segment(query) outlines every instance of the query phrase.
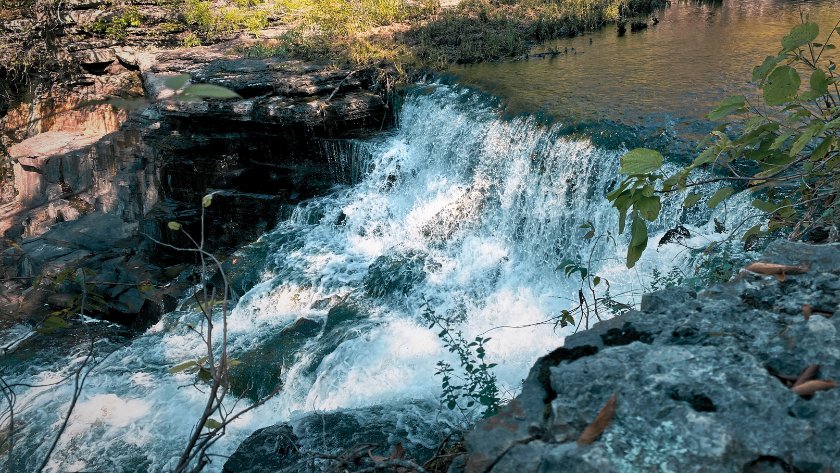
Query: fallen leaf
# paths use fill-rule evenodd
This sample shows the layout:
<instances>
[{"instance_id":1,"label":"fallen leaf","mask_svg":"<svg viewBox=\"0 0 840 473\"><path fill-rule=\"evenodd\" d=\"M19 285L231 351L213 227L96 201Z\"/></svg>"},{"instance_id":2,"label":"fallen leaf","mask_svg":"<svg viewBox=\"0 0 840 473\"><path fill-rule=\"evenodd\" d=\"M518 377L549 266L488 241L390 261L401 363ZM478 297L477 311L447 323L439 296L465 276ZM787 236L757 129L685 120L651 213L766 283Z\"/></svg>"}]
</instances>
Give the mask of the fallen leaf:
<instances>
[{"instance_id":1,"label":"fallen leaf","mask_svg":"<svg viewBox=\"0 0 840 473\"><path fill-rule=\"evenodd\" d=\"M613 394L600 411L593 422L584 429L577 441L578 446L588 445L591 444L597 440L611 422L615 414L617 401L617 395Z\"/></svg>"},{"instance_id":2,"label":"fallen leaf","mask_svg":"<svg viewBox=\"0 0 840 473\"><path fill-rule=\"evenodd\" d=\"M405 455L405 451L404 448L401 443L397 443L392 449L390 456L390 459L395 460L403 459Z\"/></svg>"},{"instance_id":3,"label":"fallen leaf","mask_svg":"<svg viewBox=\"0 0 840 473\"><path fill-rule=\"evenodd\" d=\"M802 307L802 311L805 321L809 320L812 314L812 308L810 304L804 304Z\"/></svg>"},{"instance_id":4,"label":"fallen leaf","mask_svg":"<svg viewBox=\"0 0 840 473\"><path fill-rule=\"evenodd\" d=\"M800 375L797 378L793 385L795 387L803 384L808 381L812 380L817 374L820 368L820 365L813 364L815 365L810 365L804 369Z\"/></svg>"},{"instance_id":5,"label":"fallen leaf","mask_svg":"<svg viewBox=\"0 0 840 473\"><path fill-rule=\"evenodd\" d=\"M792 387L791 390L795 393L801 396L813 395L815 392L832 389L838 386L834 380L809 380L797 386Z\"/></svg>"},{"instance_id":6,"label":"fallen leaf","mask_svg":"<svg viewBox=\"0 0 840 473\"><path fill-rule=\"evenodd\" d=\"M804 266L795 266L757 262L753 262L744 269L755 273L775 276L780 281L784 281L787 274L800 274L808 271L808 268Z\"/></svg>"}]
</instances>

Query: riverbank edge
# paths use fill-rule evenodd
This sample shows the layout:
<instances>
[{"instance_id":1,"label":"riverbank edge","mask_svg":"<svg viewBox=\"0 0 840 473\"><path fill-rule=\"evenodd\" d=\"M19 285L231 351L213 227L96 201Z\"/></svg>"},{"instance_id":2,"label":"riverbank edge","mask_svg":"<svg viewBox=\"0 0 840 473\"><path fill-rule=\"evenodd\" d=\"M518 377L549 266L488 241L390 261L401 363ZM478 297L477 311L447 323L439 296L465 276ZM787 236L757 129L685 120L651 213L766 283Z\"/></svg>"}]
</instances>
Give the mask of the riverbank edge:
<instances>
[{"instance_id":1,"label":"riverbank edge","mask_svg":"<svg viewBox=\"0 0 840 473\"><path fill-rule=\"evenodd\" d=\"M367 442L372 454L355 457L340 465L348 471L371 471L395 466L391 459L405 460L406 471L477 473L644 471L662 467L672 471L833 471L840 467L836 434L838 414L833 407L840 399L840 355L835 349L840 339L840 244L817 245L776 240L758 261L795 269L783 277L742 270L732 281L697 292L683 287L673 287L644 295L640 308L599 323L591 329L568 336L562 346L534 362L520 393L495 416L480 421L470 430L460 433L451 425L437 425L444 407L426 406L429 432L438 433L438 445L422 434L406 435L406 425L376 426L371 432L357 426L354 436L343 441L332 434L350 419L367 418L376 410L399 410L402 403L325 413L330 422L321 424L324 414L300 414L291 421L255 431L226 462L224 473L301 472L327 471ZM317 432L304 426L318 422Z\"/></svg>"}]
</instances>

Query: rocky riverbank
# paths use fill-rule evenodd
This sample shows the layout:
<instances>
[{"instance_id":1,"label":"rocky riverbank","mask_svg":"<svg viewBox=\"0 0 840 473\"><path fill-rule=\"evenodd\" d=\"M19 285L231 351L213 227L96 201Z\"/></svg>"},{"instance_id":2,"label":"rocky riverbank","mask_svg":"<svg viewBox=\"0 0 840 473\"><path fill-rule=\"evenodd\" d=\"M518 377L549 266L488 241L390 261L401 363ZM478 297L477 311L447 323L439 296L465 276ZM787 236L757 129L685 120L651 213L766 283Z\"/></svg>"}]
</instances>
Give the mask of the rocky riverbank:
<instances>
[{"instance_id":1,"label":"rocky riverbank","mask_svg":"<svg viewBox=\"0 0 840 473\"><path fill-rule=\"evenodd\" d=\"M779 241L771 245L759 261L787 266L773 275L743 271L734 281L696 292L677 286L644 296L639 312L634 310L567 338L564 345L537 361L523 385L522 392L496 416L482 421L465 436L465 452L452 461L439 462L443 455L408 439L397 423L376 426L376 431L319 444L320 435L332 437L339 418L370 418L370 412L350 410L331 414L320 433L304 427L318 420L316 415L259 431L244 442L226 466L225 472L294 472L327 471L337 457L367 442L376 453L345 465L348 471L370 469L373 462L385 467L396 444L412 453L412 463L437 472L632 472L773 471L820 472L840 470L839 389L840 372L840 245L811 245ZM445 438L447 427L432 426L434 408L426 411L427 429Z\"/></svg>"},{"instance_id":2,"label":"rocky riverbank","mask_svg":"<svg viewBox=\"0 0 840 473\"><path fill-rule=\"evenodd\" d=\"M224 256L272 228L284 205L292 205L351 177L334 159L345 138L378 131L390 125L386 90L379 84L375 68L334 68L321 63L278 59L242 59L239 39L204 47L170 48L148 43L129 46L95 40L72 42L76 68L69 77L5 111L1 131L10 159L0 195L0 231L5 239L0 283L0 327L23 321L37 323L56 310L66 309L79 289L79 271L85 269L88 289L102 299L101 305L87 307L88 312L141 330L174 306L175 299L195 280L193 260L152 243L151 238L180 246L189 246L187 239L165 229L169 221L179 221L188 232L198 232L201 197L213 191L215 204L208 210L207 240L211 249ZM240 99L177 100L165 86L167 78L188 74L190 83L219 85L239 93ZM79 14L97 9L97 4L72 4Z\"/></svg>"}]
</instances>

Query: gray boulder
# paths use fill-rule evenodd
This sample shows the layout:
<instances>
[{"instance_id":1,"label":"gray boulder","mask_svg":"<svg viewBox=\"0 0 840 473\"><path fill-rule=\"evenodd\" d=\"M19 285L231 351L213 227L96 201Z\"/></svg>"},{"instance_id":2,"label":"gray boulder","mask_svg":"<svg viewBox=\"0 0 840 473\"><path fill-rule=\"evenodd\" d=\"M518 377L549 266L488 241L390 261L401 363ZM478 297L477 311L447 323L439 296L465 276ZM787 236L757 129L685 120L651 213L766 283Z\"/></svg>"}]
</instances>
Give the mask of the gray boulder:
<instances>
[{"instance_id":1,"label":"gray boulder","mask_svg":"<svg viewBox=\"0 0 840 473\"><path fill-rule=\"evenodd\" d=\"M293 473L339 471L351 471L373 461L374 457L389 457L395 450L404 449L401 458L421 465L435 454L435 449L451 430L451 426L438 416L439 404L420 401L407 401L393 404L302 415L287 423L279 424L258 430L244 441L224 465L223 473ZM344 459L344 463L339 463L338 457Z\"/></svg>"},{"instance_id":2,"label":"gray boulder","mask_svg":"<svg viewBox=\"0 0 840 473\"><path fill-rule=\"evenodd\" d=\"M484 472L700 472L785 471L808 472L840 471L840 387L799 397L788 384L809 365L819 365L818 379L840 381L840 244L817 246L778 241L769 248L761 261L808 266L809 270L801 275L787 275L783 282L771 276L743 272L733 283L712 287L698 294L683 288L671 288L644 297L641 309L595 325L594 329L568 337L564 346L537 361L524 385L523 392L498 415L481 422L466 438L467 453L463 466L454 466L451 471ZM617 409L610 423L594 444L579 446L576 440L613 394L617 395Z\"/></svg>"}]
</instances>

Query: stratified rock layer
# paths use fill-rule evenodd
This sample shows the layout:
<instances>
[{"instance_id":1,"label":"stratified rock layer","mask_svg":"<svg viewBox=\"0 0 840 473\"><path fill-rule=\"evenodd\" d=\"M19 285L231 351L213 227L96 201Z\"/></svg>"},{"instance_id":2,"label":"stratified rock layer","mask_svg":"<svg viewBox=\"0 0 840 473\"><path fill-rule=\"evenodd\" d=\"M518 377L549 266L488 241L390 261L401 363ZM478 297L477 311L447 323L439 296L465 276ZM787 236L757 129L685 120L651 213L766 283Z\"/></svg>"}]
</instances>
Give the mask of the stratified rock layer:
<instances>
[{"instance_id":1,"label":"stratified rock layer","mask_svg":"<svg viewBox=\"0 0 840 473\"><path fill-rule=\"evenodd\" d=\"M768 472L785 471L808 472L840 471L840 387L801 397L786 385L810 365L819 365L818 379L840 381L840 245L813 246L780 241L770 246L762 261L808 266L804 274L775 277L743 272L735 282L710 288L698 294L684 288L671 288L645 296L640 310L597 324L593 329L567 338L565 345L539 360L531 371L521 394L497 416L481 422L466 438L468 455L450 471L506 473L547 472ZM609 424L594 444L579 446L576 440L613 394L617 395L617 411Z\"/></svg>"}]
</instances>

